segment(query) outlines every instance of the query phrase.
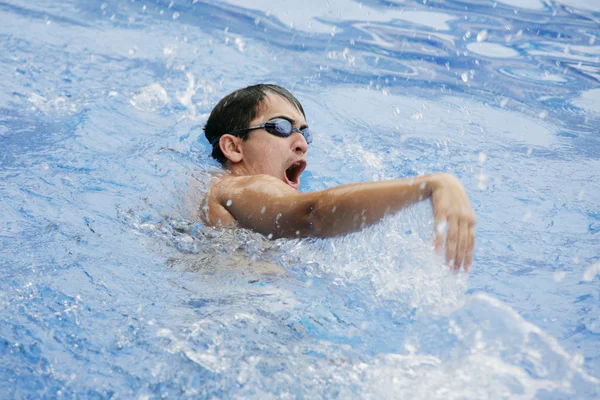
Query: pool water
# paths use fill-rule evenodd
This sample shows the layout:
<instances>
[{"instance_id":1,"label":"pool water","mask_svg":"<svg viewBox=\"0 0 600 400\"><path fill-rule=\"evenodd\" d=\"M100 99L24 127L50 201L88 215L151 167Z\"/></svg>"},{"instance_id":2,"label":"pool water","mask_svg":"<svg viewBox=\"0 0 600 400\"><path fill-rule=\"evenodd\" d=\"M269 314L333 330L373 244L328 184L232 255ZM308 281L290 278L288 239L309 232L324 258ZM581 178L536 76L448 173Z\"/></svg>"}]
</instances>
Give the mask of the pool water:
<instances>
[{"instance_id":1,"label":"pool water","mask_svg":"<svg viewBox=\"0 0 600 400\"><path fill-rule=\"evenodd\" d=\"M397 398L431 399L498 398L591 399L600 395L600 4L595 0L397 1L186 0L152 1L0 0L0 392L4 398ZM442 171L456 174L466 187L478 219L476 251L472 273L452 274L431 249L432 216L429 203L422 203L361 232L338 239L270 241L250 231L207 228L194 217L193 209L218 169L201 129L215 103L231 91L260 81L285 85L302 101L315 136L300 191L314 191L357 181L390 179Z\"/></svg>"}]
</instances>

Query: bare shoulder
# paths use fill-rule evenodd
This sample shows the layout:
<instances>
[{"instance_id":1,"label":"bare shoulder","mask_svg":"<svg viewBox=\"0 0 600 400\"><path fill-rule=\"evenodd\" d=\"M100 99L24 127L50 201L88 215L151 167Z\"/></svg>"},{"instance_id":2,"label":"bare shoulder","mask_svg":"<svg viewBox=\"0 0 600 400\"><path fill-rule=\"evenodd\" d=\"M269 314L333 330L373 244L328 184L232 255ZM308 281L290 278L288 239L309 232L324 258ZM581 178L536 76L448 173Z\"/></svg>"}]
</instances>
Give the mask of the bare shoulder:
<instances>
[{"instance_id":1,"label":"bare shoulder","mask_svg":"<svg viewBox=\"0 0 600 400\"><path fill-rule=\"evenodd\" d=\"M290 187L281 180L269 175L263 174L256 175L236 176L228 175L217 181L213 184L213 195L217 196L223 202L227 202L227 200L240 195L240 191L251 192L260 192L267 193L272 195L283 194L297 193L294 189Z\"/></svg>"},{"instance_id":2,"label":"bare shoulder","mask_svg":"<svg viewBox=\"0 0 600 400\"><path fill-rule=\"evenodd\" d=\"M231 177L224 175L214 180L211 185L202 204L203 210L200 211L208 225L213 226L234 226L236 222L235 218L234 218L221 201L229 186L228 182Z\"/></svg>"},{"instance_id":3,"label":"bare shoulder","mask_svg":"<svg viewBox=\"0 0 600 400\"><path fill-rule=\"evenodd\" d=\"M206 218L210 225L235 226L240 217L253 212L252 210L260 203L262 207L278 198L287 198L297 196L298 192L277 178L268 175L256 174L258 175L239 176L225 175L214 181L208 193Z\"/></svg>"}]
</instances>

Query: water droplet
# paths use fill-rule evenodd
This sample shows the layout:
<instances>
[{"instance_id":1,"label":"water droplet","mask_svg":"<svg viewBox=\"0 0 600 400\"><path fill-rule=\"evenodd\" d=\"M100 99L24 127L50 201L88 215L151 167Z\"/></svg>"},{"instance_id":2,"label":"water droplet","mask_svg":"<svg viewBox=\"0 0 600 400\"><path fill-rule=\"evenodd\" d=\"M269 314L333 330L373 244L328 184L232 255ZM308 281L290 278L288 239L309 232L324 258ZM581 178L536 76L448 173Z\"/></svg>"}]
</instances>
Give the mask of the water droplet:
<instances>
[{"instance_id":1,"label":"water droplet","mask_svg":"<svg viewBox=\"0 0 600 400\"><path fill-rule=\"evenodd\" d=\"M243 52L245 51L246 46L244 42L240 37L236 38L235 37L234 44L238 51Z\"/></svg>"},{"instance_id":2,"label":"water droplet","mask_svg":"<svg viewBox=\"0 0 600 400\"><path fill-rule=\"evenodd\" d=\"M438 223L436 227L436 232L439 234L444 234L446 233L448 228L448 225L447 221L442 221Z\"/></svg>"},{"instance_id":3,"label":"water droplet","mask_svg":"<svg viewBox=\"0 0 600 400\"><path fill-rule=\"evenodd\" d=\"M545 119L547 117L548 113L548 112L544 110L545 111L540 112L538 115L539 118L541 119Z\"/></svg>"},{"instance_id":4,"label":"water droplet","mask_svg":"<svg viewBox=\"0 0 600 400\"><path fill-rule=\"evenodd\" d=\"M564 271L555 271L554 275L553 273L553 278L555 282L560 282L565 278L566 274Z\"/></svg>"},{"instance_id":5,"label":"water droplet","mask_svg":"<svg viewBox=\"0 0 600 400\"><path fill-rule=\"evenodd\" d=\"M488 31L484 29L485 30L481 30L477 35L477 39L476 37L477 42L482 42L486 40L488 35Z\"/></svg>"},{"instance_id":6,"label":"water droplet","mask_svg":"<svg viewBox=\"0 0 600 400\"><path fill-rule=\"evenodd\" d=\"M468 75L466 72L462 74L461 77L462 81L466 83L467 81L468 83Z\"/></svg>"},{"instance_id":7,"label":"water droplet","mask_svg":"<svg viewBox=\"0 0 600 400\"><path fill-rule=\"evenodd\" d=\"M173 13L172 18L173 20L177 20L180 16L180 13L176 11L176 12Z\"/></svg>"},{"instance_id":8,"label":"water droplet","mask_svg":"<svg viewBox=\"0 0 600 400\"><path fill-rule=\"evenodd\" d=\"M230 198L228 201L227 199L226 206L228 207L232 205L232 201Z\"/></svg>"},{"instance_id":9,"label":"water droplet","mask_svg":"<svg viewBox=\"0 0 600 400\"><path fill-rule=\"evenodd\" d=\"M480 190L484 190L487 189L487 185L488 183L489 177L484 171L480 171L477 176L478 183L478 187Z\"/></svg>"},{"instance_id":10,"label":"water droplet","mask_svg":"<svg viewBox=\"0 0 600 400\"><path fill-rule=\"evenodd\" d=\"M480 165L484 164L486 162L487 158L487 154L483 152L480 152L478 156L478 161Z\"/></svg>"},{"instance_id":11,"label":"water droplet","mask_svg":"<svg viewBox=\"0 0 600 400\"><path fill-rule=\"evenodd\" d=\"M595 277L595 276L600 274L600 262L596 262L598 263L593 264L584 271L583 278L584 281L592 281Z\"/></svg>"}]
</instances>

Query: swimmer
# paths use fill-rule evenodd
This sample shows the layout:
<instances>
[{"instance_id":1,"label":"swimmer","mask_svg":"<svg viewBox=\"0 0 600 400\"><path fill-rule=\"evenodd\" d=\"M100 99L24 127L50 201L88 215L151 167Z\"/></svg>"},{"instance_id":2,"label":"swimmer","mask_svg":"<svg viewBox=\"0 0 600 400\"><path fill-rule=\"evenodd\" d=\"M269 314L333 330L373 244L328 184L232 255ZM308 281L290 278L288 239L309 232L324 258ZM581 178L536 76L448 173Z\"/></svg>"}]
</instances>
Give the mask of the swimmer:
<instances>
[{"instance_id":1,"label":"swimmer","mask_svg":"<svg viewBox=\"0 0 600 400\"><path fill-rule=\"evenodd\" d=\"M435 222L435 249L443 253L445 239L445 257L447 265L458 271L463 265L466 272L471 267L475 238L475 216L465 190L457 178L449 174L441 173L402 179L348 184L312 193L299 193L301 175L307 166L307 154L312 138L302 105L289 91L277 85L259 84L238 90L223 98L213 109L204 128L206 137L212 146L212 156L223 165L225 172L213 182L201 210L201 216L209 226L239 226L259 232L269 238L334 237L358 231L379 221L387 215L395 213L410 205L427 199L431 200Z\"/></svg>"}]
</instances>

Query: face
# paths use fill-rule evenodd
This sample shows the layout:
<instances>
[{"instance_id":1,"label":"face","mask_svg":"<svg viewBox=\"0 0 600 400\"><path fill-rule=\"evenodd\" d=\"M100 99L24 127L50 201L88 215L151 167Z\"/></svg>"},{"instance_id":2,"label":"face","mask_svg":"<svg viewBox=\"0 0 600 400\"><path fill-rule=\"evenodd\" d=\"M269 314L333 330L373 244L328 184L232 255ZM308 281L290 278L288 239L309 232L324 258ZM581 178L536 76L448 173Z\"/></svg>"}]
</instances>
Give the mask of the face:
<instances>
[{"instance_id":1,"label":"face","mask_svg":"<svg viewBox=\"0 0 600 400\"><path fill-rule=\"evenodd\" d=\"M266 174L276 177L297 190L300 184L300 177L306 166L306 161L308 145L303 135L298 132L294 132L287 138L278 137L269 133L262 128L250 131L248 140L240 142L243 156L240 167L244 169L244 174ZM306 120L300 111L290 102L276 94L268 93L259 108L256 118L250 122L250 126L259 125L275 118L283 118L289 120L295 128L302 129L307 127Z\"/></svg>"}]
</instances>

